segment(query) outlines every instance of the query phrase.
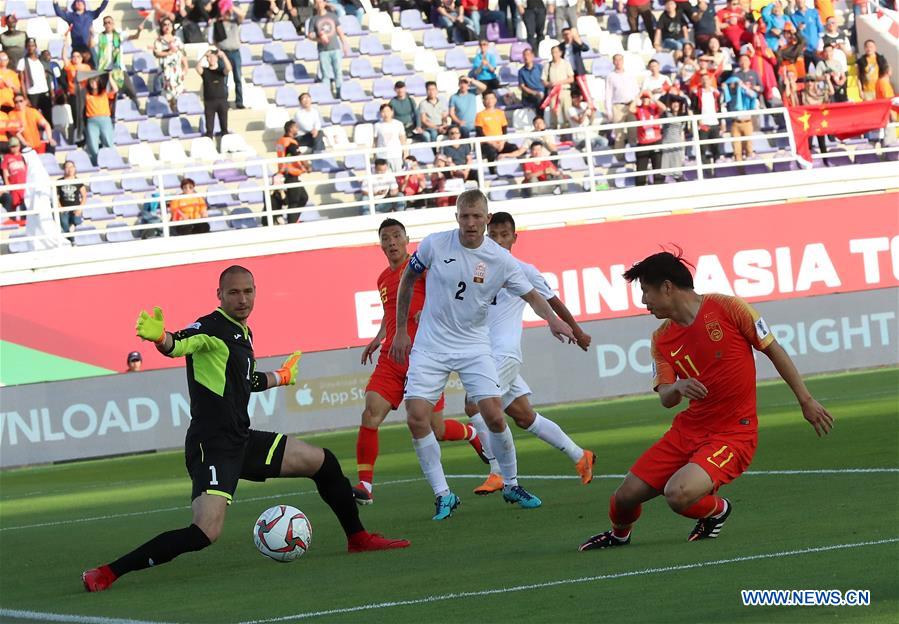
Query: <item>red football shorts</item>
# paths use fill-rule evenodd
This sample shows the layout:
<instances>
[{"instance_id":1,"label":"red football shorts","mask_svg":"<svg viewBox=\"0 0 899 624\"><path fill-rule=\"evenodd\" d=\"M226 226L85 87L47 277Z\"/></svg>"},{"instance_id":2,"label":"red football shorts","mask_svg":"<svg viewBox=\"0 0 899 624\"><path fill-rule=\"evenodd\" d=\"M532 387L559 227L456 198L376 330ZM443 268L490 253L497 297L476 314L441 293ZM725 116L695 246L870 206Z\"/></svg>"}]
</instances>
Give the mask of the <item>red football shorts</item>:
<instances>
[{"instance_id":1,"label":"red football shorts","mask_svg":"<svg viewBox=\"0 0 899 624\"><path fill-rule=\"evenodd\" d=\"M379 356L375 369L366 387L366 392L372 391L378 394L391 404L392 409L396 410L403 401L404 391L408 366L399 364L392 359L382 350L382 355ZM445 399L442 393L434 408L435 413L443 411L445 404Z\"/></svg>"},{"instance_id":2,"label":"red football shorts","mask_svg":"<svg viewBox=\"0 0 899 624\"><path fill-rule=\"evenodd\" d=\"M757 444L756 431L737 434L722 434L709 432L695 433L673 425L663 437L641 455L629 471L660 492L664 490L665 484L675 472L688 463L695 463L705 470L711 478L715 490L739 477L751 464Z\"/></svg>"}]
</instances>

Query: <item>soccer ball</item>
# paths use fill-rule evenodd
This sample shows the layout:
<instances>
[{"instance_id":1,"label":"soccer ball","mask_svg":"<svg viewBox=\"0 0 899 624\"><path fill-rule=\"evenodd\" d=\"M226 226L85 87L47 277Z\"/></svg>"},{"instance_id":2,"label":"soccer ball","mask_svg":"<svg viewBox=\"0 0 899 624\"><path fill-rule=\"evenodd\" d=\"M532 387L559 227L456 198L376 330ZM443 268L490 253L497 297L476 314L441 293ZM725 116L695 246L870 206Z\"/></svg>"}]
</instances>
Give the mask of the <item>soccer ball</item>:
<instances>
[{"instance_id":1,"label":"soccer ball","mask_svg":"<svg viewBox=\"0 0 899 624\"><path fill-rule=\"evenodd\" d=\"M278 562L290 562L302 556L311 545L312 531L311 523L304 513L294 507L287 505L278 505L268 509L260 515L254 526L253 535L254 542L260 553Z\"/></svg>"}]
</instances>

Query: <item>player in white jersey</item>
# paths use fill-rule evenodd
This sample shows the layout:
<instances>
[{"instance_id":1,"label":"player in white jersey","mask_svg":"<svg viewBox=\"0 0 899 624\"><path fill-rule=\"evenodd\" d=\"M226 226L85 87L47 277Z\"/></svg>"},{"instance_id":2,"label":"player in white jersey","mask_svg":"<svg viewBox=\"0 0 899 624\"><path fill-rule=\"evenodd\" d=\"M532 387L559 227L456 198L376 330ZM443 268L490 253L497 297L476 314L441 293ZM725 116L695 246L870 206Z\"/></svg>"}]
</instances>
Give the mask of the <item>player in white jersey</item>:
<instances>
[{"instance_id":1,"label":"player in white jersey","mask_svg":"<svg viewBox=\"0 0 899 624\"><path fill-rule=\"evenodd\" d=\"M397 330L389 355L401 365L409 358L405 397L408 424L420 465L436 496L434 521L448 518L460 503L460 498L450 491L442 466L440 449L431 427L431 413L452 372L457 372L468 395L477 404L489 430L489 438L503 478L503 499L526 508L540 507L541 501L518 484L516 455L511 432L505 423L500 398L501 394L487 330L487 310L502 288L529 303L538 315L548 321L551 332L560 340L574 340L571 328L554 314L546 300L538 294L507 251L485 236L488 213L487 199L479 190L468 190L458 196L456 217L459 229L429 235L421 243L409 262L401 279L397 302ZM413 347L405 329L414 283L427 269L426 298Z\"/></svg>"},{"instance_id":2,"label":"player in white jersey","mask_svg":"<svg viewBox=\"0 0 899 624\"><path fill-rule=\"evenodd\" d=\"M517 424L548 444L564 452L575 464L575 468L584 484L592 481L595 453L581 448L553 421L536 412L529 402L530 389L519 373L522 363L521 341L524 301L502 289L488 311L488 324L492 352L499 377L502 407ZM548 301L554 312L571 327L578 345L586 352L592 338L582 331L565 305L549 287L542 275L534 266L517 259L515 260L537 292ZM465 409L481 439L484 453L490 461L490 474L485 482L474 490L474 494L485 495L502 489L503 484L498 464L490 449L488 431L476 404L467 400ZM499 212L492 215L488 228L488 236L509 252L517 240L514 218L508 212ZM489 441L485 447L483 440Z\"/></svg>"}]
</instances>

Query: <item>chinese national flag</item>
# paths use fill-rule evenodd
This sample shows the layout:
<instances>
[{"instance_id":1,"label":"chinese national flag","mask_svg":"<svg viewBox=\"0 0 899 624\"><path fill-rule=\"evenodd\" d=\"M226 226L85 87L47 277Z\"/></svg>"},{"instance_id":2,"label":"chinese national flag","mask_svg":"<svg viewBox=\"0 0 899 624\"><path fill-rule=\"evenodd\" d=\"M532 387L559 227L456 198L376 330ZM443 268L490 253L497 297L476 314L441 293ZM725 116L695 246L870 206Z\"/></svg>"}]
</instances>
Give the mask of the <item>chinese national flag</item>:
<instances>
[{"instance_id":1,"label":"chinese national flag","mask_svg":"<svg viewBox=\"0 0 899 624\"><path fill-rule=\"evenodd\" d=\"M797 157L806 164L811 164L811 156L808 139L813 136L832 135L840 139L856 136L872 130L883 128L887 125L892 104L890 99L881 99L863 102L850 102L792 107L788 109L795 141Z\"/></svg>"}]
</instances>

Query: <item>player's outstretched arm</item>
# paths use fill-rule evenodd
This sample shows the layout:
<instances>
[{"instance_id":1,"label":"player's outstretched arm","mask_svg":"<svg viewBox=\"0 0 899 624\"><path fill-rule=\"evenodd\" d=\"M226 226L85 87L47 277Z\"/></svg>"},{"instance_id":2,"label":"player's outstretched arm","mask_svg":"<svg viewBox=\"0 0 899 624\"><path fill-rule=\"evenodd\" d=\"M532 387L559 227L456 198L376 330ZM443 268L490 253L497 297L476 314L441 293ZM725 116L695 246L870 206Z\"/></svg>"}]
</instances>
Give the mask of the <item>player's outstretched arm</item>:
<instances>
[{"instance_id":1,"label":"player's outstretched arm","mask_svg":"<svg viewBox=\"0 0 899 624\"><path fill-rule=\"evenodd\" d=\"M281 367L278 370L262 373L254 371L252 379L252 392L258 392L263 391L269 388L280 386L295 385L298 374L298 366L299 362L302 357L302 351L295 351L283 362Z\"/></svg>"},{"instance_id":2,"label":"player's outstretched arm","mask_svg":"<svg viewBox=\"0 0 899 624\"><path fill-rule=\"evenodd\" d=\"M592 337L584 332L576 321L571 313L559 297L553 297L547 301L551 308L560 319L570 326L574 335L577 344L582 350L587 351L592 341Z\"/></svg>"},{"instance_id":3,"label":"player's outstretched arm","mask_svg":"<svg viewBox=\"0 0 899 624\"><path fill-rule=\"evenodd\" d=\"M154 342L156 347L159 352L165 355L170 355L174 346L174 340L172 335L165 330L165 324L164 317L161 307L154 307L152 315L144 310L140 312L136 322L136 333L138 337L144 340Z\"/></svg>"},{"instance_id":4,"label":"player's outstretched arm","mask_svg":"<svg viewBox=\"0 0 899 624\"><path fill-rule=\"evenodd\" d=\"M534 289L521 296L539 316L548 322L551 333L562 342L566 338L571 342L576 342L576 338L570 326L565 322L555 315L549 303Z\"/></svg>"},{"instance_id":5,"label":"player's outstretched arm","mask_svg":"<svg viewBox=\"0 0 899 624\"><path fill-rule=\"evenodd\" d=\"M423 273L416 270L410 260L406 267L399 283L397 299L396 333L388 356L399 364L405 364L413 347L407 329L408 317L414 285Z\"/></svg>"},{"instance_id":6,"label":"player's outstretched arm","mask_svg":"<svg viewBox=\"0 0 899 624\"><path fill-rule=\"evenodd\" d=\"M825 408L812 397L795 365L792 360L780 344L774 341L763 351L773 364L780 375L790 387L799 402L804 418L812 425L819 437L828 434L833 425L833 418Z\"/></svg>"},{"instance_id":7,"label":"player's outstretched arm","mask_svg":"<svg viewBox=\"0 0 899 624\"><path fill-rule=\"evenodd\" d=\"M380 346L386 336L386 327L382 321L378 333L366 347L363 352L361 358L361 364L363 365L373 362L373 356Z\"/></svg>"}]
</instances>

